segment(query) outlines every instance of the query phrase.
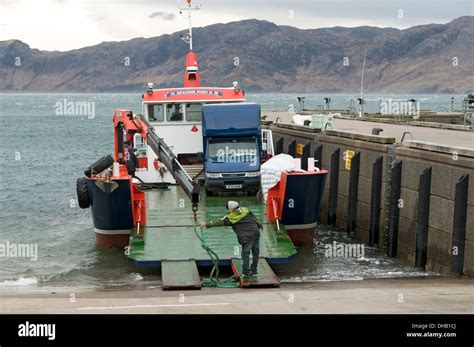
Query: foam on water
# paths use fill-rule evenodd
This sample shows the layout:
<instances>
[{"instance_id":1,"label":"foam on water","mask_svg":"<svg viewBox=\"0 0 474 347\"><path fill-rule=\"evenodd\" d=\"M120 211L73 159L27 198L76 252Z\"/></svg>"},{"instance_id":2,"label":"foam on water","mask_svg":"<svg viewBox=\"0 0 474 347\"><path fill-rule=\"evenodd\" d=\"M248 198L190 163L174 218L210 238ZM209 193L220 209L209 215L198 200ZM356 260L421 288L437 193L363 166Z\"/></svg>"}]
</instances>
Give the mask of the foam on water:
<instances>
[{"instance_id":1,"label":"foam on water","mask_svg":"<svg viewBox=\"0 0 474 347\"><path fill-rule=\"evenodd\" d=\"M38 283L38 279L34 277L24 278L25 277L21 277L15 280L7 280L0 282L0 287L24 286L28 286L37 285Z\"/></svg>"}]
</instances>

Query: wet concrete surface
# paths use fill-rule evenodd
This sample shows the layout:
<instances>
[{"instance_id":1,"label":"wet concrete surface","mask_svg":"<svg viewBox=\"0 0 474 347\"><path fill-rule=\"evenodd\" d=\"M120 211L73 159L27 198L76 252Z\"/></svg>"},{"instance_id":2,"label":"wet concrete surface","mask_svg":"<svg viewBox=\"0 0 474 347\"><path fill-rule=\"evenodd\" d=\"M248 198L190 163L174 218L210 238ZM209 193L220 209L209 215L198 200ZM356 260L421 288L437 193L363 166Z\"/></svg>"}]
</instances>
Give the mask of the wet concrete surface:
<instances>
[{"instance_id":1,"label":"wet concrete surface","mask_svg":"<svg viewBox=\"0 0 474 347\"><path fill-rule=\"evenodd\" d=\"M332 314L365 313L396 314L429 313L447 313L470 314L474 313L474 280L458 278L436 276L423 278L400 278L353 281L340 281L309 283L283 283L280 288L268 289L225 289L207 288L191 291L162 291L161 288L137 290L97 290L73 288L55 288L53 293L46 288L36 291L21 292L12 290L0 292L0 313L73 313L77 314L90 313L113 314L123 313L138 314L247 314L271 313Z\"/></svg>"}]
</instances>

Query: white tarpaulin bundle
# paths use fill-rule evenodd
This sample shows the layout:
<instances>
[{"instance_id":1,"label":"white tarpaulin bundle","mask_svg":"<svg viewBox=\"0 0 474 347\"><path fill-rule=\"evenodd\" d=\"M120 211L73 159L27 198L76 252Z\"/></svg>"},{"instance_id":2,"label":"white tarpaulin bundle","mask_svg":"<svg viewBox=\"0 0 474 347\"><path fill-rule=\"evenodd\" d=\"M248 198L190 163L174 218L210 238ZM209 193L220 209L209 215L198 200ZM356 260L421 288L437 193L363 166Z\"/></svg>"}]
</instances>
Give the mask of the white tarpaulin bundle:
<instances>
[{"instance_id":1,"label":"white tarpaulin bundle","mask_svg":"<svg viewBox=\"0 0 474 347\"><path fill-rule=\"evenodd\" d=\"M310 115L305 115L295 114L292 118L292 122L296 125L304 126L304 121L309 120L311 123L312 119L312 116Z\"/></svg>"},{"instance_id":2,"label":"white tarpaulin bundle","mask_svg":"<svg viewBox=\"0 0 474 347\"><path fill-rule=\"evenodd\" d=\"M261 187L262 192L265 202L267 202L268 190L274 186L280 181L281 173L283 171L289 171L293 170L294 166L294 160L292 156L285 154L278 154L267 161L261 165Z\"/></svg>"}]
</instances>

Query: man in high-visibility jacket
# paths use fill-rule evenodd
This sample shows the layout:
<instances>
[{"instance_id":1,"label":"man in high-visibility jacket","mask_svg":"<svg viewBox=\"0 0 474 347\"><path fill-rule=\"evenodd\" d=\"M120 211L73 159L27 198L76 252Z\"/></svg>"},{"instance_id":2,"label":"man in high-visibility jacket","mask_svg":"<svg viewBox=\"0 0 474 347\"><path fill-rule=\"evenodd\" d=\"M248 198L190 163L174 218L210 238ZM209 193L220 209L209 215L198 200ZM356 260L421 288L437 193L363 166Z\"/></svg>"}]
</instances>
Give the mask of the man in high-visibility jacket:
<instances>
[{"instance_id":1,"label":"man in high-visibility jacket","mask_svg":"<svg viewBox=\"0 0 474 347\"><path fill-rule=\"evenodd\" d=\"M259 229L264 229L261 223L248 208L242 207L235 201L229 201L226 206L228 211L224 217L211 220L206 223L200 223L200 228L208 228L220 226L231 226L237 237L239 243L242 247L242 256L243 266L242 273L243 277L249 277L253 275L257 275L257 271L259 255L259 243L260 233ZM252 253L252 263L250 266L250 253Z\"/></svg>"}]
</instances>

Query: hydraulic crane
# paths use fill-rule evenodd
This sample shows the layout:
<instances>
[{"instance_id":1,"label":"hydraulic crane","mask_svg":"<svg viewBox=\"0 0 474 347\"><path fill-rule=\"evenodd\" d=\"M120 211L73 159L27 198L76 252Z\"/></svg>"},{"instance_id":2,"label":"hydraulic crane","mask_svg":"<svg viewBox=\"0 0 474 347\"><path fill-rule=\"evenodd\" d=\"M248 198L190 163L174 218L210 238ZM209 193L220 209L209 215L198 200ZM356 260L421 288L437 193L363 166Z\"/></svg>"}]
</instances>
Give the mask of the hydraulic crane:
<instances>
[{"instance_id":1,"label":"hydraulic crane","mask_svg":"<svg viewBox=\"0 0 474 347\"><path fill-rule=\"evenodd\" d=\"M156 135L151 124L141 115L134 115L132 111L128 110L116 110L113 117L114 127L114 160L119 163L119 169L121 174L128 174L126 168L126 163L124 155L124 134L127 139L131 139L136 134L140 134L157 156L160 162L164 164L166 168L170 173L189 198L192 204L192 210L194 215L194 219L197 220L197 215L199 199L199 192L200 188L198 183L193 181L186 171L185 171L172 151L163 140ZM141 222L138 218L141 212L145 212L144 199L139 199L141 205L134 215L135 222L135 226ZM136 206L138 202L134 201L133 206Z\"/></svg>"}]
</instances>

